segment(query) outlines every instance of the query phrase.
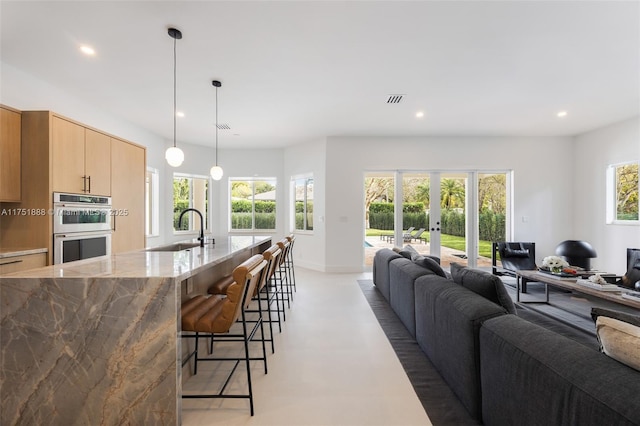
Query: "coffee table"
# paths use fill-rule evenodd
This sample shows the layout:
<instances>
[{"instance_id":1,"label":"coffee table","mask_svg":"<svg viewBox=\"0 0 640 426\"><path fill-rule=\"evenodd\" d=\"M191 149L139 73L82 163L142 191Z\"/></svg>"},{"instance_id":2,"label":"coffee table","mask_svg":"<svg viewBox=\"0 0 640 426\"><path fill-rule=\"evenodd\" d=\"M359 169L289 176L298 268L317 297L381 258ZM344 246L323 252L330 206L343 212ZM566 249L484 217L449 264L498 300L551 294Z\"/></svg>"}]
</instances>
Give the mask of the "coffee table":
<instances>
[{"instance_id":1,"label":"coffee table","mask_svg":"<svg viewBox=\"0 0 640 426\"><path fill-rule=\"evenodd\" d=\"M574 291L592 296L604 300L640 309L640 302L635 300L629 299L622 297L622 287L620 292L602 291L594 289L577 284L575 279L561 279L549 274L535 270L520 270L516 272L516 300L520 303L520 291L522 278L526 278L529 281L537 281L545 284L545 294L546 300L542 303L549 303L549 293L548 286L556 287L561 289Z\"/></svg>"}]
</instances>

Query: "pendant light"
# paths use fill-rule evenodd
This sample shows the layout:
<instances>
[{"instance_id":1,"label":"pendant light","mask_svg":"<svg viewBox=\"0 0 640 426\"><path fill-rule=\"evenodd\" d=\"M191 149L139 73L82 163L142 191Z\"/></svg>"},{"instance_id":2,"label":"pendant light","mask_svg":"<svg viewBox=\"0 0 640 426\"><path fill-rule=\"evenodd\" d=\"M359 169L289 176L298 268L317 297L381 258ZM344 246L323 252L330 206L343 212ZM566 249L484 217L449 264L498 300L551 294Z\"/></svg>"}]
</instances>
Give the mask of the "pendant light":
<instances>
[{"instance_id":1,"label":"pendant light","mask_svg":"<svg viewBox=\"0 0 640 426\"><path fill-rule=\"evenodd\" d=\"M169 165L173 167L178 167L184 162L184 154L182 150L176 146L176 118L177 114L176 101L176 41L182 38L182 33L178 30L174 28L168 28L168 35L174 39L174 57L173 78L174 82L173 87L173 99L174 103L173 108L173 146L167 149L165 153L165 157Z\"/></svg>"},{"instance_id":2,"label":"pendant light","mask_svg":"<svg viewBox=\"0 0 640 426\"><path fill-rule=\"evenodd\" d=\"M218 88L221 87L221 82L217 80L213 80L212 83L215 88L215 106L216 104L215 113L215 164L210 170L210 174L213 179L217 181L221 179L223 175L223 170L218 164Z\"/></svg>"}]
</instances>

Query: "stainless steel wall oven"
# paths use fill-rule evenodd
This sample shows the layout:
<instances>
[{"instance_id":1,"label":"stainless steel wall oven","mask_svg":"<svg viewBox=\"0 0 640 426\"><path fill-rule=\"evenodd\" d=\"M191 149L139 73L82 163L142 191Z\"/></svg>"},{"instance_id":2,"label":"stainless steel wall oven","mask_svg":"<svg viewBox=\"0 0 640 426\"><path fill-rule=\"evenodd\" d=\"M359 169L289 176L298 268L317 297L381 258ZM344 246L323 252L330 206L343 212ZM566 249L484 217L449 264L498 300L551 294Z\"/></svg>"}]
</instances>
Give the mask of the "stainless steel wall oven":
<instances>
[{"instance_id":1,"label":"stainless steel wall oven","mask_svg":"<svg viewBox=\"0 0 640 426\"><path fill-rule=\"evenodd\" d=\"M111 254L112 212L111 197L83 195L79 194L54 193L53 226L54 233L53 238L54 264L57 264Z\"/></svg>"}]
</instances>

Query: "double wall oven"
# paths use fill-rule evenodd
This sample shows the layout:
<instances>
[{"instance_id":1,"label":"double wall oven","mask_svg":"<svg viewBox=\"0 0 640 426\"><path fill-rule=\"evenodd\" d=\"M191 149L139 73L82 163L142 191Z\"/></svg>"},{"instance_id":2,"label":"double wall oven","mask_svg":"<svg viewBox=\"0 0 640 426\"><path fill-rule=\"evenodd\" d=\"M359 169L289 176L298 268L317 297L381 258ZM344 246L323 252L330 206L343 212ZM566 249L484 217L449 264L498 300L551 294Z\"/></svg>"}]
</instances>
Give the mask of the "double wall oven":
<instances>
[{"instance_id":1,"label":"double wall oven","mask_svg":"<svg viewBox=\"0 0 640 426\"><path fill-rule=\"evenodd\" d=\"M76 194L54 193L53 208L53 244L54 264L58 264L111 254L112 214L111 197L95 196Z\"/></svg>"}]
</instances>

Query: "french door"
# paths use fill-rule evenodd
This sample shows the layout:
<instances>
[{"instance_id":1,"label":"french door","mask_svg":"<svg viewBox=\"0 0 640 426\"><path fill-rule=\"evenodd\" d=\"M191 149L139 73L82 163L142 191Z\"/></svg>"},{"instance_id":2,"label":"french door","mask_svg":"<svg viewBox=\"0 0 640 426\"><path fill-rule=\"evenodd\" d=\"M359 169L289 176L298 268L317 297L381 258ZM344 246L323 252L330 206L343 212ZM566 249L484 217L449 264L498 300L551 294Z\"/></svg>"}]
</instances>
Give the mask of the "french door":
<instances>
[{"instance_id":1,"label":"french door","mask_svg":"<svg viewBox=\"0 0 640 426\"><path fill-rule=\"evenodd\" d=\"M387 237L389 243L398 246L410 244L421 253L439 257L443 266L447 267L453 262L472 267L490 267L491 258L490 251L491 242L508 240L510 235L511 175L508 171L491 172L469 170L465 171L398 171L388 174L389 184L387 188L393 188L393 197L387 201L394 204L394 221L393 230L386 231L394 236Z\"/></svg>"}]
</instances>

